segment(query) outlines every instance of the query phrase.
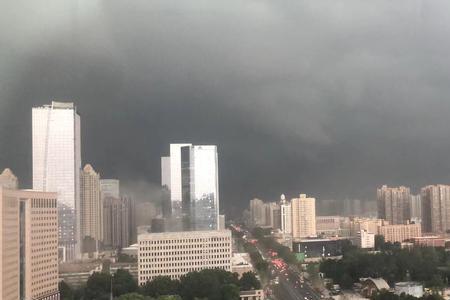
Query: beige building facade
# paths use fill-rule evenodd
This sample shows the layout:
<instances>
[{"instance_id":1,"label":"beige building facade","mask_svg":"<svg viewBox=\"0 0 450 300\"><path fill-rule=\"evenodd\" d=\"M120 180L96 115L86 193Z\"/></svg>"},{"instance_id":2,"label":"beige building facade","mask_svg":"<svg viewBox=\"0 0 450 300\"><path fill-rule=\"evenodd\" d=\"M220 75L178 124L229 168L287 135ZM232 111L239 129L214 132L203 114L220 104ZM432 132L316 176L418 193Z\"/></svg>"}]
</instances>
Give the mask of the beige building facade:
<instances>
[{"instance_id":1,"label":"beige building facade","mask_svg":"<svg viewBox=\"0 0 450 300\"><path fill-rule=\"evenodd\" d=\"M183 275L193 271L199 271L205 269L210 269L219 268L231 272L232 244L231 230L215 230L213 231L197 231L154 233L147 233L138 235L138 246L139 244L138 257L139 284L142 285L158 276L168 276L174 279L178 279Z\"/></svg>"},{"instance_id":2,"label":"beige building facade","mask_svg":"<svg viewBox=\"0 0 450 300\"><path fill-rule=\"evenodd\" d=\"M412 240L414 238L422 236L421 224L398 224L396 225L384 225L378 227L378 234L384 236L385 242L392 242L390 243L401 242L408 240Z\"/></svg>"},{"instance_id":3,"label":"beige building facade","mask_svg":"<svg viewBox=\"0 0 450 300\"><path fill-rule=\"evenodd\" d=\"M299 239L309 237L316 237L316 221L315 202L315 198L309 198L304 194L300 194L299 198L295 198L291 200L292 226L292 237L295 239Z\"/></svg>"},{"instance_id":4,"label":"beige building facade","mask_svg":"<svg viewBox=\"0 0 450 300\"><path fill-rule=\"evenodd\" d=\"M90 237L98 241L103 241L103 207L100 189L100 176L89 163L83 169L81 173L80 188L81 186L80 223L81 238L82 240L87 237Z\"/></svg>"},{"instance_id":5,"label":"beige building facade","mask_svg":"<svg viewBox=\"0 0 450 300\"><path fill-rule=\"evenodd\" d=\"M2 300L15 300L19 299L30 300L59 300L58 283L58 227L57 194L53 193L28 190L17 190L0 187L0 273L0 294Z\"/></svg>"},{"instance_id":6,"label":"beige building facade","mask_svg":"<svg viewBox=\"0 0 450 300\"><path fill-rule=\"evenodd\" d=\"M18 189L18 179L9 168L7 168L3 170L3 171L0 175L0 186L3 186L4 188L11 189Z\"/></svg>"},{"instance_id":7,"label":"beige building facade","mask_svg":"<svg viewBox=\"0 0 450 300\"><path fill-rule=\"evenodd\" d=\"M334 216L317 216L316 219L316 232L318 236L333 237L340 236L341 234L341 226L347 218L348 217Z\"/></svg>"}]
</instances>

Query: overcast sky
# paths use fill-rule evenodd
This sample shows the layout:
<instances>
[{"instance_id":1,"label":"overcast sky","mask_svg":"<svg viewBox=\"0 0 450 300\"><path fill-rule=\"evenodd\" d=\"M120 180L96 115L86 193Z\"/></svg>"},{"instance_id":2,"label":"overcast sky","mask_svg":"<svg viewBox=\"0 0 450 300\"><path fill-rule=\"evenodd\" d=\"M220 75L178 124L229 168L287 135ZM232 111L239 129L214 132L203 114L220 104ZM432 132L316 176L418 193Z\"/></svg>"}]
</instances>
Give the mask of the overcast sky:
<instances>
[{"instance_id":1,"label":"overcast sky","mask_svg":"<svg viewBox=\"0 0 450 300\"><path fill-rule=\"evenodd\" d=\"M31 108L55 100L74 100L82 117L82 137L83 163L90 163L105 176L158 184L160 180L160 156L166 153L170 142L218 144L222 206L228 209L246 206L250 198L277 199L282 192L291 197L301 192L310 194L319 199L374 198L376 186L383 184L407 185L415 189L430 183L450 183L450 0L276 0L215 0L49 1L4 0L0 7L0 168L11 167L27 187L31 180Z\"/></svg>"}]
</instances>

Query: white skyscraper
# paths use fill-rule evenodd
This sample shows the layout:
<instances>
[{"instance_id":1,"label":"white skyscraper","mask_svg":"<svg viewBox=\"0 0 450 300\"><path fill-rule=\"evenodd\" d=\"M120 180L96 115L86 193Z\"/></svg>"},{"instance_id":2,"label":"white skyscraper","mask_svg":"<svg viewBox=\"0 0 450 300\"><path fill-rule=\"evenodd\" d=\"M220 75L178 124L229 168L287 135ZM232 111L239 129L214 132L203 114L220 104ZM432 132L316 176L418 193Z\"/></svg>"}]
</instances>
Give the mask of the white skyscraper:
<instances>
[{"instance_id":1,"label":"white skyscraper","mask_svg":"<svg viewBox=\"0 0 450 300\"><path fill-rule=\"evenodd\" d=\"M287 201L286 200L284 194L281 197L280 207L281 213L281 231L285 234L292 234L292 216L291 203Z\"/></svg>"},{"instance_id":2,"label":"white skyscraper","mask_svg":"<svg viewBox=\"0 0 450 300\"><path fill-rule=\"evenodd\" d=\"M73 103L52 102L52 104L41 107L33 108L32 112L33 178L33 189L50 192L58 192L59 242L60 249L64 251L67 260L72 260L80 255L80 216L79 212L80 198L81 145L80 128L80 118Z\"/></svg>"},{"instance_id":3,"label":"white skyscraper","mask_svg":"<svg viewBox=\"0 0 450 300\"><path fill-rule=\"evenodd\" d=\"M219 193L218 170L218 160L217 147L213 145L198 145L191 147L190 161L191 183L190 187L191 191L191 204L192 228L198 230L217 230L219 222Z\"/></svg>"},{"instance_id":4,"label":"white skyscraper","mask_svg":"<svg viewBox=\"0 0 450 300\"><path fill-rule=\"evenodd\" d=\"M185 230L214 230L218 229L219 219L219 193L218 170L218 160L217 147L213 145L171 144L170 147L170 157L162 157L161 161L162 175L162 184L170 188L171 216L176 219L182 220L182 225Z\"/></svg>"}]
</instances>

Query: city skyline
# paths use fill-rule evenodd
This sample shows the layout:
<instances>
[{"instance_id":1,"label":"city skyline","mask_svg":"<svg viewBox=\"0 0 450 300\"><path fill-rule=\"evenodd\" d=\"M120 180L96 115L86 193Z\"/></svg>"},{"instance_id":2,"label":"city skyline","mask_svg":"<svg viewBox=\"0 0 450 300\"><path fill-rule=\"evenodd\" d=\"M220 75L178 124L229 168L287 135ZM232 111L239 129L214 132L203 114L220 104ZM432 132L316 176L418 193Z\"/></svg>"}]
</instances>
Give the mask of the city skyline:
<instances>
[{"instance_id":1,"label":"city skyline","mask_svg":"<svg viewBox=\"0 0 450 300\"><path fill-rule=\"evenodd\" d=\"M294 1L252 0L50 1L42 2L6 0L0 11L0 265L0 300L195 300L322 300L345 299L392 300L450 300L450 84L450 0L312 0Z\"/></svg>"},{"instance_id":2,"label":"city skyline","mask_svg":"<svg viewBox=\"0 0 450 300\"><path fill-rule=\"evenodd\" d=\"M342 1L306 2L291 1L293 6L266 0L251 4L240 2L228 3L225 10L220 4L209 3L157 1L150 9L144 2L129 6L112 0L95 7L86 0L82 0L75 19L72 5L62 2L49 5L42 15L31 17L20 13L22 4L9 3L7 9L17 13L5 14L0 32L7 42L0 52L5 59L0 62L5 75L1 77L0 102L0 165L14 170L26 187L31 185L30 134L29 107L39 106L54 99L67 99L76 103L82 116L83 157L108 177L159 185L159 159L169 143L216 144L224 155L219 156L221 190L224 208L240 210L254 197L276 199L281 192L293 197L301 190L320 199L371 198L377 187L386 184L391 186L408 185L415 191L431 183L450 183L450 162L446 158L450 145L447 116L450 111L449 90L445 83L449 75L448 43L448 1L349 1L344 10ZM38 4L29 4L30 10L39 9ZM149 10L156 17L148 19Z\"/></svg>"}]
</instances>

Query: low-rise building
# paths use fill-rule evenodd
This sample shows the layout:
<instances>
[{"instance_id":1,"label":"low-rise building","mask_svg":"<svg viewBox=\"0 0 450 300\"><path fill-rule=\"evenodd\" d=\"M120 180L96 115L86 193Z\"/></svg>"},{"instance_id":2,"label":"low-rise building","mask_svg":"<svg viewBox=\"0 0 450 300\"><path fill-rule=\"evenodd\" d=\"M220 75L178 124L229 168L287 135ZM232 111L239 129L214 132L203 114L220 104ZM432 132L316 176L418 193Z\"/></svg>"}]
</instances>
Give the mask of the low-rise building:
<instances>
[{"instance_id":1,"label":"low-rise building","mask_svg":"<svg viewBox=\"0 0 450 300\"><path fill-rule=\"evenodd\" d=\"M358 232L362 230L364 230L368 232L369 233L378 234L378 227L384 225L382 224L386 225L390 224L388 222L381 219L373 218L367 218L353 217L349 219L349 222L344 225L349 232L349 235L353 237L357 236Z\"/></svg>"},{"instance_id":2,"label":"low-rise building","mask_svg":"<svg viewBox=\"0 0 450 300\"><path fill-rule=\"evenodd\" d=\"M59 279L65 282L73 288L77 288L83 286L91 275L96 272L102 272L102 262L91 262L89 263L63 263L59 265Z\"/></svg>"},{"instance_id":3,"label":"low-rise building","mask_svg":"<svg viewBox=\"0 0 450 300\"><path fill-rule=\"evenodd\" d=\"M133 244L128 247L124 248L122 248L122 253L134 258L137 258L138 256L138 250L139 248L137 243L135 244Z\"/></svg>"},{"instance_id":4,"label":"low-rise building","mask_svg":"<svg viewBox=\"0 0 450 300\"><path fill-rule=\"evenodd\" d=\"M205 269L210 269L219 268L231 272L232 239L230 230L215 230L213 231L193 231L139 234L138 239L138 258L139 284L142 285L158 276L168 276L174 279L179 279L181 276L193 271L199 271Z\"/></svg>"},{"instance_id":5,"label":"low-rise building","mask_svg":"<svg viewBox=\"0 0 450 300\"><path fill-rule=\"evenodd\" d=\"M251 290L249 291L241 291L240 294L240 300L263 300L265 299L263 290Z\"/></svg>"},{"instance_id":6,"label":"low-rise building","mask_svg":"<svg viewBox=\"0 0 450 300\"><path fill-rule=\"evenodd\" d=\"M390 288L387 282L382 278L367 278L362 281L362 292L363 296L370 298L371 297L376 293L380 292L383 290L389 291L391 289Z\"/></svg>"},{"instance_id":7,"label":"low-rise building","mask_svg":"<svg viewBox=\"0 0 450 300\"><path fill-rule=\"evenodd\" d=\"M342 217L338 216L316 216L316 231L318 236L328 237L332 237L339 236L340 234Z\"/></svg>"},{"instance_id":8,"label":"low-rise building","mask_svg":"<svg viewBox=\"0 0 450 300\"><path fill-rule=\"evenodd\" d=\"M413 242L415 246L432 247L445 247L445 239L437 236L426 236L424 237L415 237L413 240Z\"/></svg>"},{"instance_id":9,"label":"low-rise building","mask_svg":"<svg viewBox=\"0 0 450 300\"><path fill-rule=\"evenodd\" d=\"M400 243L407 240L411 240L418 237L422 237L421 224L408 224L384 225L378 227L378 233L383 236L384 236L385 242L389 242L393 243L398 242Z\"/></svg>"},{"instance_id":10,"label":"low-rise building","mask_svg":"<svg viewBox=\"0 0 450 300\"><path fill-rule=\"evenodd\" d=\"M253 266L252 266L250 257L248 253L233 253L232 260L231 259L232 264L232 268L231 271L238 274L239 278L241 278L244 273L253 271Z\"/></svg>"},{"instance_id":11,"label":"low-rise building","mask_svg":"<svg viewBox=\"0 0 450 300\"><path fill-rule=\"evenodd\" d=\"M395 283L395 293L399 295L403 294L410 295L417 298L422 298L424 294L423 289L423 285L417 282L397 282L399 283Z\"/></svg>"},{"instance_id":12,"label":"low-rise building","mask_svg":"<svg viewBox=\"0 0 450 300\"><path fill-rule=\"evenodd\" d=\"M313 258L334 257L342 255L342 248L344 244L349 242L349 239L339 238L330 238L328 239L305 239L298 241L293 241L293 252L297 254L297 257L301 260L305 260Z\"/></svg>"},{"instance_id":13,"label":"low-rise building","mask_svg":"<svg viewBox=\"0 0 450 300\"><path fill-rule=\"evenodd\" d=\"M112 263L110 266L110 273L113 274L114 274L120 269L128 271L137 281L138 277L138 263L136 262L134 263Z\"/></svg>"}]
</instances>

